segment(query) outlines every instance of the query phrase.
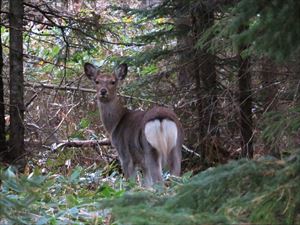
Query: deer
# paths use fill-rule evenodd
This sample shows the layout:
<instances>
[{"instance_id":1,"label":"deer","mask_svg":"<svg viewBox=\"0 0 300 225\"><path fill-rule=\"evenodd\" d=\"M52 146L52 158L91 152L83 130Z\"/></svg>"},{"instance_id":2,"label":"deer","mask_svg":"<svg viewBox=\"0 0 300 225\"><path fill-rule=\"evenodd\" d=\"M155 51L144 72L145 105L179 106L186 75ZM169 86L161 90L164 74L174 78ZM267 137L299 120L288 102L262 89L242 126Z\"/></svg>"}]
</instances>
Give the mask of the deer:
<instances>
[{"instance_id":1,"label":"deer","mask_svg":"<svg viewBox=\"0 0 300 225\"><path fill-rule=\"evenodd\" d=\"M147 187L163 182L163 168L168 167L171 175L180 176L181 171L182 147L184 135L182 126L176 114L170 109L160 106L155 106L146 111L138 110L131 110L125 106L119 95L117 94L120 82L125 79L128 71L128 67L126 63L121 63L115 71L111 73L103 73L91 63L84 63L84 69L85 75L94 83L96 91L96 97L102 123L110 138L112 146L117 150L118 156L125 179L136 179L136 173L139 168L144 178L143 185Z\"/></svg>"}]
</instances>

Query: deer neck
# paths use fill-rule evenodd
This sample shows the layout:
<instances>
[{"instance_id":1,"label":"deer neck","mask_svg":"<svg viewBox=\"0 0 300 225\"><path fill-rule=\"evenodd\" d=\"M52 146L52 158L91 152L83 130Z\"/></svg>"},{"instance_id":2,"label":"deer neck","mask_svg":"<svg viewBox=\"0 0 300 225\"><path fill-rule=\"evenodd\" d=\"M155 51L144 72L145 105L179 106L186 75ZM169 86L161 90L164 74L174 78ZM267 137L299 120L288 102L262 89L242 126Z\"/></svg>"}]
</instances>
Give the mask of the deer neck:
<instances>
[{"instance_id":1,"label":"deer neck","mask_svg":"<svg viewBox=\"0 0 300 225\"><path fill-rule=\"evenodd\" d=\"M124 115L128 110L128 109L124 107L124 106L118 98L115 98L113 101L105 103L101 102L98 99L98 105L100 109L100 114L102 122L107 132L111 135L114 130L117 126Z\"/></svg>"}]
</instances>

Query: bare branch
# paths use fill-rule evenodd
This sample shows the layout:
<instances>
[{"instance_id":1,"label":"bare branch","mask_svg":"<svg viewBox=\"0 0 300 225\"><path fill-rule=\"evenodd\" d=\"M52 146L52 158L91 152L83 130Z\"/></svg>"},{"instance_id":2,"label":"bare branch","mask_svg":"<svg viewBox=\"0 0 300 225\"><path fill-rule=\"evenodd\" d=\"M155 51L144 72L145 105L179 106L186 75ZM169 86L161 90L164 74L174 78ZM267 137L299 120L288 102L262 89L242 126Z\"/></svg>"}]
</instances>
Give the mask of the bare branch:
<instances>
[{"instance_id":1,"label":"bare branch","mask_svg":"<svg viewBox=\"0 0 300 225\"><path fill-rule=\"evenodd\" d=\"M67 91L65 90L74 91L78 91L92 93L96 93L96 90L87 88L84 88L72 86L66 86L64 85L60 86L51 84L35 83L31 83L27 82L26 84L25 82L25 86L29 87L38 88L43 88L57 90L62 90Z\"/></svg>"},{"instance_id":2,"label":"bare branch","mask_svg":"<svg viewBox=\"0 0 300 225\"><path fill-rule=\"evenodd\" d=\"M102 140L62 140L57 143L52 144L51 149L52 150L54 151L60 148L67 147L83 148L84 147L93 147L102 146L111 145L111 143L109 139L106 139Z\"/></svg>"}]
</instances>

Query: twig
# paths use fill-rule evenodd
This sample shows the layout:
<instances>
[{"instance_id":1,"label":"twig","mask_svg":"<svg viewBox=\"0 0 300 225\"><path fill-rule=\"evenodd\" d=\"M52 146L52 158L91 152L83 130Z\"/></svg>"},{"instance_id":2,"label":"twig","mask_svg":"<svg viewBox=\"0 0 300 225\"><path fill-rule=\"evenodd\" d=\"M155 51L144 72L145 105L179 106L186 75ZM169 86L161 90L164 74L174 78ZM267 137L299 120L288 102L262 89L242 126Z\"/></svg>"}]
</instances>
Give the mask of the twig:
<instances>
[{"instance_id":1,"label":"twig","mask_svg":"<svg viewBox=\"0 0 300 225\"><path fill-rule=\"evenodd\" d=\"M92 89L85 88L72 86L65 86L67 85L60 86L51 84L33 83L28 82L24 84L27 86L35 88L44 88L58 90L64 90L79 91L91 93L96 93L96 90ZM169 105L160 103L158 102L147 99L121 94L120 95L120 96L128 99L133 99L145 102L153 103L154 104L163 105L167 107L171 107Z\"/></svg>"},{"instance_id":2,"label":"twig","mask_svg":"<svg viewBox=\"0 0 300 225\"><path fill-rule=\"evenodd\" d=\"M191 153L196 156L200 158L201 158L201 155L196 152L195 151L188 148L187 146L183 145L182 144L182 148L187 152Z\"/></svg>"},{"instance_id":3,"label":"twig","mask_svg":"<svg viewBox=\"0 0 300 225\"><path fill-rule=\"evenodd\" d=\"M56 133L62 124L73 109L79 105L79 103L78 103L74 105L68 110L68 111L60 122L56 127L52 133L48 136L44 142L45 143L50 137Z\"/></svg>"}]
</instances>

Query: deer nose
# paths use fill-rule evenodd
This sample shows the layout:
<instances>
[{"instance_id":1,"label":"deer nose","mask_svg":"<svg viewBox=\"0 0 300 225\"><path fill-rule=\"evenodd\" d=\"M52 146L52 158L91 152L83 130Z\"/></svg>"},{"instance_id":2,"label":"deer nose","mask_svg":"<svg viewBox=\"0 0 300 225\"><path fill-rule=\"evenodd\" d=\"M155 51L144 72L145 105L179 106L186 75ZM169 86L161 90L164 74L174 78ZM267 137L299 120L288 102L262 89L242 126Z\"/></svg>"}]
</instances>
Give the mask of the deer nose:
<instances>
[{"instance_id":1,"label":"deer nose","mask_svg":"<svg viewBox=\"0 0 300 225\"><path fill-rule=\"evenodd\" d=\"M107 94L107 90L105 89L101 89L100 92L101 95L103 96Z\"/></svg>"}]
</instances>

